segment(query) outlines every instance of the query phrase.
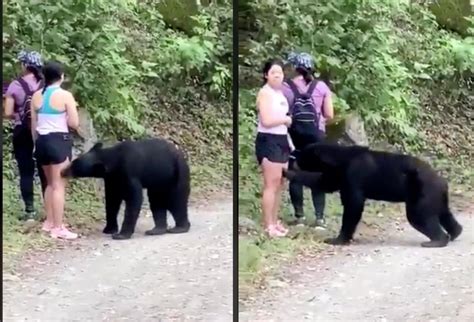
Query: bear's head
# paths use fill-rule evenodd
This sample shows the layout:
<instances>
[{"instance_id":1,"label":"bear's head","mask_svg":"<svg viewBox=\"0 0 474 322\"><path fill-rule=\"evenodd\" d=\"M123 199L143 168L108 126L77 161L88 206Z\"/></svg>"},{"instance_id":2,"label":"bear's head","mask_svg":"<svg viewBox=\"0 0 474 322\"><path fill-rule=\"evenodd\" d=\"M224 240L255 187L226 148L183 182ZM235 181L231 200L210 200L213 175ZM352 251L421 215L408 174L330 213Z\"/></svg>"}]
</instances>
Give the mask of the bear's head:
<instances>
[{"instance_id":1,"label":"bear's head","mask_svg":"<svg viewBox=\"0 0 474 322\"><path fill-rule=\"evenodd\" d=\"M68 167L64 169L61 173L62 177L83 178L90 177L99 178L103 178L106 173L106 166L104 162L103 148L103 144L100 142L94 145L89 151L79 156L70 163Z\"/></svg>"},{"instance_id":2,"label":"bear's head","mask_svg":"<svg viewBox=\"0 0 474 322\"><path fill-rule=\"evenodd\" d=\"M324 153L323 149L319 143L315 143L307 146L300 151L294 151L295 157L294 170L300 170L314 172L320 172L328 169L332 164L331 160L328 159L328 155Z\"/></svg>"}]
</instances>

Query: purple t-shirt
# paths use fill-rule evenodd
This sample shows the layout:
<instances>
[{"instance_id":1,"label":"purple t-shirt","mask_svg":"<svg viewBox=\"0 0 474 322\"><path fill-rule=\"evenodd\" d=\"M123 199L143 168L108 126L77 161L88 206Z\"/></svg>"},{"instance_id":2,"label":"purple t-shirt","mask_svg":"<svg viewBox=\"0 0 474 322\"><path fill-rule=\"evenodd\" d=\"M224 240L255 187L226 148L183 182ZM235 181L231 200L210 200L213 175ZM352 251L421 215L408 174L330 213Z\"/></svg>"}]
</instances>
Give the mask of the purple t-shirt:
<instances>
[{"instance_id":1,"label":"purple t-shirt","mask_svg":"<svg viewBox=\"0 0 474 322\"><path fill-rule=\"evenodd\" d=\"M26 97L26 95L20 83L16 79L9 84L7 91L4 95L13 97L15 106L23 104ZM22 77L26 82L31 90L35 91L39 88L39 83L33 74L29 74ZM14 118L14 126L21 124L18 113L14 110L13 114Z\"/></svg>"},{"instance_id":2,"label":"purple t-shirt","mask_svg":"<svg viewBox=\"0 0 474 322\"><path fill-rule=\"evenodd\" d=\"M325 133L326 120L324 116L323 107L324 98L329 94L331 94L329 87L322 81L318 81L318 82L312 94L312 98L314 102L315 110L319 117L319 124L318 128ZM302 76L298 76L293 79L293 81L301 93L306 92L309 88ZM285 81L282 88L283 93L289 102L290 106L293 105L294 95L291 89Z\"/></svg>"}]
</instances>

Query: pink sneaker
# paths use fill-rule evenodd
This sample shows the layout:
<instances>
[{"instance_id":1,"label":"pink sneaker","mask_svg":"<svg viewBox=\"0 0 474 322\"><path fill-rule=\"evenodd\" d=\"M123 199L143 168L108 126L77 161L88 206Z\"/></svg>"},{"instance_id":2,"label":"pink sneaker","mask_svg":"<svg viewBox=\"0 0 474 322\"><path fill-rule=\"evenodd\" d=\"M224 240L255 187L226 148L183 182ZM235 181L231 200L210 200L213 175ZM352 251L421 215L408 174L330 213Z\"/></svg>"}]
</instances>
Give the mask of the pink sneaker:
<instances>
[{"instance_id":1,"label":"pink sneaker","mask_svg":"<svg viewBox=\"0 0 474 322\"><path fill-rule=\"evenodd\" d=\"M43 222L42 230L46 232L51 232L51 231L53 228L53 224L47 220ZM64 224L60 227L65 228L65 225Z\"/></svg>"},{"instance_id":2,"label":"pink sneaker","mask_svg":"<svg viewBox=\"0 0 474 322\"><path fill-rule=\"evenodd\" d=\"M270 237L285 237L286 235L286 233L281 231L277 229L276 225L269 225L265 230L269 236Z\"/></svg>"},{"instance_id":3,"label":"pink sneaker","mask_svg":"<svg viewBox=\"0 0 474 322\"><path fill-rule=\"evenodd\" d=\"M280 220L278 220L275 226L275 228L286 235L289 231L288 229L284 227Z\"/></svg>"},{"instance_id":4,"label":"pink sneaker","mask_svg":"<svg viewBox=\"0 0 474 322\"><path fill-rule=\"evenodd\" d=\"M46 232L50 232L53 227L53 224L50 222L46 220L43 222L42 229L42 230Z\"/></svg>"},{"instance_id":5,"label":"pink sneaker","mask_svg":"<svg viewBox=\"0 0 474 322\"><path fill-rule=\"evenodd\" d=\"M60 228L55 228L51 230L51 236L52 238L69 239L76 239L78 236L78 234L72 232L67 229L67 228L63 226Z\"/></svg>"}]
</instances>

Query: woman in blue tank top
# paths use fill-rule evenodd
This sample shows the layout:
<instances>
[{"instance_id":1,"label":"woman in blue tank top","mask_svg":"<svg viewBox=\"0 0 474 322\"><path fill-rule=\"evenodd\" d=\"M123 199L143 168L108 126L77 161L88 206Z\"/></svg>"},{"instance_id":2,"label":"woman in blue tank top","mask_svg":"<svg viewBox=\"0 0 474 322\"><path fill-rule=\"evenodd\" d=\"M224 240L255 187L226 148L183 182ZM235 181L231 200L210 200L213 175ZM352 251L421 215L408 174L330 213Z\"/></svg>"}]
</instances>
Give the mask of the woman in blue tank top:
<instances>
[{"instance_id":1,"label":"woman in blue tank top","mask_svg":"<svg viewBox=\"0 0 474 322\"><path fill-rule=\"evenodd\" d=\"M45 86L43 90L37 92L33 95L31 112L32 124L32 132L36 149L35 154L37 161L43 168L47 179L47 185L45 193L45 209L47 217L43 225L43 230L49 232L53 238L73 239L77 238L77 234L73 233L67 229L63 222L65 197L66 181L61 175L61 171L68 166L72 158L72 138L69 132L69 127L77 130L79 126L79 119L75 100L71 93L61 88L64 77L63 67L59 63L50 62L44 66L43 72L45 80Z\"/></svg>"}]
</instances>

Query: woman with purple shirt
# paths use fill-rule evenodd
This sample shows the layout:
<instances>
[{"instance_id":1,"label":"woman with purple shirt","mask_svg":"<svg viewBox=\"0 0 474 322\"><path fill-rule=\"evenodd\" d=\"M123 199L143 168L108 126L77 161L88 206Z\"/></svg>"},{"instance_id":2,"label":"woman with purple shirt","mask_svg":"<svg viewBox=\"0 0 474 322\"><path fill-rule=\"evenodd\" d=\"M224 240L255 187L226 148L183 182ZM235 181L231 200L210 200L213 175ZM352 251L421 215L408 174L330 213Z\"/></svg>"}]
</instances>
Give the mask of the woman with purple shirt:
<instances>
[{"instance_id":1,"label":"woman with purple shirt","mask_svg":"<svg viewBox=\"0 0 474 322\"><path fill-rule=\"evenodd\" d=\"M43 77L41 72L42 64L42 60L40 54L36 52L21 51L17 57L21 65L22 75L21 77L11 82L6 89L4 83L4 117L12 119L14 124L13 133L13 148L14 156L17 162L20 178L20 187L21 193L25 206L25 219L30 220L35 219L36 215L34 207L34 183L35 161L33 157L34 146L30 127L25 125L20 119L19 110L23 105L27 96L24 86L27 86L30 95L42 87L42 83ZM46 178L40 166L36 165L41 183L43 197L46 187Z\"/></svg>"},{"instance_id":2,"label":"woman with purple shirt","mask_svg":"<svg viewBox=\"0 0 474 322\"><path fill-rule=\"evenodd\" d=\"M315 108L315 113L319 116L318 133L317 137L322 141L325 137L325 130L326 120L332 119L334 114L330 89L323 81L315 79L313 75L314 71L314 64L313 59L308 53L299 53L301 54L290 53L286 61L295 68L290 73L295 76L291 79L298 89L300 93L306 92L310 86L311 82L316 81L316 86L312 94L313 103ZM304 224L303 199L303 186L299 184L290 182L289 187L290 196L295 212L295 220L291 223L296 224ZM324 229L325 223L324 218L325 194L311 188L313 204L315 211L316 221L315 226ZM294 99L294 95L288 84L284 81L283 92L288 100L290 106L292 106ZM291 168L294 161L294 155L295 149L290 157L289 166Z\"/></svg>"}]
</instances>

